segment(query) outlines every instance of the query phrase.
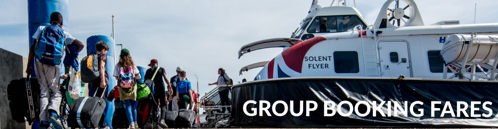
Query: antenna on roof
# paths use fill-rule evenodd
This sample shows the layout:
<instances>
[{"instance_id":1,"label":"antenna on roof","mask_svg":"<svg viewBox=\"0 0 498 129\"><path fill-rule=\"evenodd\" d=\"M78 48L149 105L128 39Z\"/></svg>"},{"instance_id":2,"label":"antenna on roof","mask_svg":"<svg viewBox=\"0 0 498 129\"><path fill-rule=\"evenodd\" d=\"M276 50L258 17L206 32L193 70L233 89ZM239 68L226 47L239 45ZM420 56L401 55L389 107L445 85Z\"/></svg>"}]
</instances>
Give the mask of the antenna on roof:
<instances>
[{"instance_id":1,"label":"antenna on roof","mask_svg":"<svg viewBox=\"0 0 498 129\"><path fill-rule=\"evenodd\" d=\"M477 3L475 3L474 17L474 25L476 22L476 13Z\"/></svg>"}]
</instances>

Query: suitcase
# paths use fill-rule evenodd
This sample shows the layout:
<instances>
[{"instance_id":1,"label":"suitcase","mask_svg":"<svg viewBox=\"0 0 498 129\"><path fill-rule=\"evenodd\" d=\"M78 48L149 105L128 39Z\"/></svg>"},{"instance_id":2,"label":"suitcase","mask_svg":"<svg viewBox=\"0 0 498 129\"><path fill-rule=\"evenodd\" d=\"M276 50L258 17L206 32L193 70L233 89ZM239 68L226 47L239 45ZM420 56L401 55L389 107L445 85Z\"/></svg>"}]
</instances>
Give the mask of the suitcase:
<instances>
[{"instance_id":1,"label":"suitcase","mask_svg":"<svg viewBox=\"0 0 498 129\"><path fill-rule=\"evenodd\" d=\"M15 79L10 82L7 88L9 104L11 111L12 118L18 123L22 123L26 121L30 124L35 121L39 121L40 107L39 109L40 91L40 86L36 78L30 78L30 75L28 75L27 78Z\"/></svg>"},{"instance_id":2,"label":"suitcase","mask_svg":"<svg viewBox=\"0 0 498 129\"><path fill-rule=\"evenodd\" d=\"M193 122L194 122L196 117L196 113L193 110L194 106L192 106L192 109L188 109L189 108L187 105L187 109L180 109L178 112L178 115L175 120L175 126L178 127L192 127Z\"/></svg>"},{"instance_id":3,"label":"suitcase","mask_svg":"<svg viewBox=\"0 0 498 129\"><path fill-rule=\"evenodd\" d=\"M169 106L168 108L165 112L165 119L164 117L165 121L164 119L165 123L169 126L167 127L176 127L175 122L176 119L178 115L178 112L177 111L169 110Z\"/></svg>"},{"instance_id":4,"label":"suitcase","mask_svg":"<svg viewBox=\"0 0 498 129\"><path fill-rule=\"evenodd\" d=\"M73 108L70 112L67 119L69 127L76 128L98 128L103 122L105 118L104 117L104 112L106 105L106 101L101 97L81 97L77 99ZM105 92L106 88L104 88Z\"/></svg>"},{"instance_id":5,"label":"suitcase","mask_svg":"<svg viewBox=\"0 0 498 129\"><path fill-rule=\"evenodd\" d=\"M143 99L145 100L140 100L138 104L137 111L137 123L140 128L143 128L149 113L150 110L151 112L151 106L149 104L149 99Z\"/></svg>"},{"instance_id":6,"label":"suitcase","mask_svg":"<svg viewBox=\"0 0 498 129\"><path fill-rule=\"evenodd\" d=\"M157 114L156 115L153 111L153 107L158 105L154 102L154 98L151 94L148 99L140 100L138 105L137 112L137 123L140 128L152 128L154 127L153 122L154 124L154 119Z\"/></svg>"},{"instance_id":7,"label":"suitcase","mask_svg":"<svg viewBox=\"0 0 498 129\"><path fill-rule=\"evenodd\" d=\"M112 119L113 119L112 124L113 128L128 128L130 124L130 123L126 115L127 115L125 110L127 109L124 108L116 108Z\"/></svg>"},{"instance_id":8,"label":"suitcase","mask_svg":"<svg viewBox=\"0 0 498 129\"><path fill-rule=\"evenodd\" d=\"M172 103L171 101L169 105L168 103L168 106L165 107L167 108L165 113L167 113L164 116L164 121L168 127L176 127L175 124L176 117L178 116L178 112L176 111L170 110L173 104Z\"/></svg>"},{"instance_id":9,"label":"suitcase","mask_svg":"<svg viewBox=\"0 0 498 129\"><path fill-rule=\"evenodd\" d=\"M19 123L21 123L25 122L25 119L24 118L28 109L28 103L27 99L24 94L25 94L25 86L23 82L18 79L13 79L9 84L7 88L8 99L9 101L9 105L11 113L12 119Z\"/></svg>"}]
</instances>

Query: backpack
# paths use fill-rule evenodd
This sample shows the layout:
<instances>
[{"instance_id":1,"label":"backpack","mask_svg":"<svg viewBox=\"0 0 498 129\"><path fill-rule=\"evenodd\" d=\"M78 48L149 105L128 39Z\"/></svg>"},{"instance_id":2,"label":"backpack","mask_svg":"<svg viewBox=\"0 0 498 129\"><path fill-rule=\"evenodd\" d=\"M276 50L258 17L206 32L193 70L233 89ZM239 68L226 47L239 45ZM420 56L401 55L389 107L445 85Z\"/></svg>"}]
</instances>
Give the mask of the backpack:
<instances>
[{"instance_id":1,"label":"backpack","mask_svg":"<svg viewBox=\"0 0 498 129\"><path fill-rule=\"evenodd\" d=\"M64 30L57 25L50 25L45 28L41 33L39 40L35 48L35 51L36 57L41 63L49 65L59 65L61 61L63 53L64 53Z\"/></svg>"},{"instance_id":2,"label":"backpack","mask_svg":"<svg viewBox=\"0 0 498 129\"><path fill-rule=\"evenodd\" d=\"M119 76L118 76L119 81L117 82L119 82L119 86L121 86L123 88L131 88L134 84L134 79L133 68L131 67L129 67L126 69L122 67L120 67L119 72Z\"/></svg>"},{"instance_id":3,"label":"backpack","mask_svg":"<svg viewBox=\"0 0 498 129\"><path fill-rule=\"evenodd\" d=\"M98 55L96 54L92 54L83 58L81 62L81 80L86 83L89 83L96 79L100 76L100 73L98 63L99 62Z\"/></svg>"},{"instance_id":4,"label":"backpack","mask_svg":"<svg viewBox=\"0 0 498 129\"><path fill-rule=\"evenodd\" d=\"M225 83L228 85L233 85L233 81L231 77L230 79L229 77L230 83L228 83L228 78L227 80L223 74L222 76L223 78ZM225 74L226 74L226 73L225 72Z\"/></svg>"},{"instance_id":5,"label":"backpack","mask_svg":"<svg viewBox=\"0 0 498 129\"><path fill-rule=\"evenodd\" d=\"M155 86L155 85L154 81L153 81L156 75L159 70L160 68L161 70L161 67L157 67L152 77L153 78L147 79L143 82L149 87L151 87ZM149 69L153 70L150 68L149 68Z\"/></svg>"}]
</instances>

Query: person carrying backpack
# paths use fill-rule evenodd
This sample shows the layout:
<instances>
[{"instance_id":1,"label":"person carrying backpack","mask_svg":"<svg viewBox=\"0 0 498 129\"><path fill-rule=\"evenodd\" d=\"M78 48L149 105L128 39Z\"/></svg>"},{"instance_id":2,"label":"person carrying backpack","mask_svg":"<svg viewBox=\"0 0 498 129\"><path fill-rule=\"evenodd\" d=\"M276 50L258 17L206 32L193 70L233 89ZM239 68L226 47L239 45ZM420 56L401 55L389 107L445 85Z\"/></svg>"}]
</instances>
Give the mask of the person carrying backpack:
<instances>
[{"instance_id":1,"label":"person carrying backpack","mask_svg":"<svg viewBox=\"0 0 498 129\"><path fill-rule=\"evenodd\" d=\"M137 118L137 111L138 101L136 101L136 93L137 87L135 86L136 82L135 78L136 79L141 79L141 77L140 73L138 69L134 63L128 49L125 48L121 50L119 62L115 65L115 69L113 75L118 81L119 91L120 101L124 101L127 117L130 123L129 129L138 129Z\"/></svg>"},{"instance_id":2,"label":"person carrying backpack","mask_svg":"<svg viewBox=\"0 0 498 129\"><path fill-rule=\"evenodd\" d=\"M180 75L181 81L177 83L176 95L179 100L177 103L178 103L179 109L186 109L188 108L187 105L190 104L190 106L194 106L194 98L193 94L194 94L192 90L190 81L186 80L186 72L184 71L180 71Z\"/></svg>"},{"instance_id":3,"label":"person carrying backpack","mask_svg":"<svg viewBox=\"0 0 498 129\"><path fill-rule=\"evenodd\" d=\"M230 105L230 101L228 97L228 92L229 94L230 88L226 85L231 84L231 80L225 72L226 71L222 68L219 68L218 71L219 76L217 81L213 83L209 83L209 85L225 85L223 86L219 86L218 91L220 96L221 104L221 105L226 106L226 105ZM225 107L223 107L221 113L225 112ZM231 111L229 107L228 109L229 113Z\"/></svg>"},{"instance_id":4,"label":"person carrying backpack","mask_svg":"<svg viewBox=\"0 0 498 129\"><path fill-rule=\"evenodd\" d=\"M166 95L164 91L166 91L166 88L168 88L170 99L172 94L173 90L169 81L167 77L166 76L166 72L163 67L158 67L158 63L157 59L152 59L150 62L149 66L151 66L151 68L147 69L145 75L144 80L153 80L154 84L154 93L153 95L156 100L156 102L160 103L161 111L161 115L159 119L160 119L158 124L164 128L164 127L168 127L164 119L166 114L166 105L168 105L167 101L164 99L166 99ZM157 112L157 106L154 106L153 111L153 112ZM164 86L164 82L166 82L167 86L167 87Z\"/></svg>"},{"instance_id":5,"label":"person carrying backpack","mask_svg":"<svg viewBox=\"0 0 498 129\"><path fill-rule=\"evenodd\" d=\"M63 127L58 116L61 99L61 94L59 91L60 68L59 67L66 46L72 44L77 46L79 53L84 47L82 42L76 39L70 34L62 29L63 23L63 18L60 12L53 12L50 16L50 26L40 26L33 35L34 41L32 46L30 47L26 72L30 74L32 70L31 63L34 63L34 69L38 78L38 82L40 85L40 113L39 117L41 121L40 128L48 128L51 122L55 128L60 129Z\"/></svg>"},{"instance_id":6,"label":"person carrying backpack","mask_svg":"<svg viewBox=\"0 0 498 129\"><path fill-rule=\"evenodd\" d=\"M180 75L180 71L184 71L183 70L182 66L178 66L176 69L176 73L177 73L175 76L171 77L170 82L171 80L171 86L173 90L172 95L171 93L172 99L172 101L169 106L169 109L173 109L174 111L178 111L178 107L177 103L179 98L176 97L176 91L177 83L181 81ZM186 80L188 80L187 77Z\"/></svg>"},{"instance_id":7,"label":"person carrying backpack","mask_svg":"<svg viewBox=\"0 0 498 129\"><path fill-rule=\"evenodd\" d=\"M99 76L95 79L90 82L91 86L91 90L90 94L94 94L96 91L96 95L95 96L104 96L105 98L104 90L106 87L108 83L108 74L106 70L106 65L107 53L109 49L109 48L105 42L103 41L99 41L95 46L97 51L98 65ZM81 66L84 67L86 66Z\"/></svg>"}]
</instances>

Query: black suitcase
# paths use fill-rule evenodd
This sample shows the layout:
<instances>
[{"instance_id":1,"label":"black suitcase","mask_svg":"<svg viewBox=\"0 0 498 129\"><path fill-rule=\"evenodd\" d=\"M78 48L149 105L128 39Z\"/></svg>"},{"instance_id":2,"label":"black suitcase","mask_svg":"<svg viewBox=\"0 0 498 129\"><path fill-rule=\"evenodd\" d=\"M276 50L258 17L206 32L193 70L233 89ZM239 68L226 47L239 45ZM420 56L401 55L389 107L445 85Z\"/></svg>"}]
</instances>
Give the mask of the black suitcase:
<instances>
[{"instance_id":1,"label":"black suitcase","mask_svg":"<svg viewBox=\"0 0 498 129\"><path fill-rule=\"evenodd\" d=\"M70 112L67 119L69 127L76 128L98 128L103 122L105 118L104 117L104 111L106 106L106 102L103 98L99 97L81 97L77 99L73 108ZM104 87L104 91L106 90Z\"/></svg>"},{"instance_id":2,"label":"black suitcase","mask_svg":"<svg viewBox=\"0 0 498 129\"><path fill-rule=\"evenodd\" d=\"M157 122L155 122L157 116L156 112L153 111L153 108L157 108L158 106L154 99L154 97L155 96L151 95L146 99L140 100L138 105L137 112L137 123L139 127L139 128L150 129L154 128L156 125L153 124L156 123L157 125Z\"/></svg>"},{"instance_id":3,"label":"black suitcase","mask_svg":"<svg viewBox=\"0 0 498 129\"><path fill-rule=\"evenodd\" d=\"M178 112L178 116L176 117L175 124L176 127L192 127L193 122L194 122L196 117L196 113L193 111L193 107L192 105L192 109L180 109Z\"/></svg>"},{"instance_id":4,"label":"black suitcase","mask_svg":"<svg viewBox=\"0 0 498 129\"><path fill-rule=\"evenodd\" d=\"M168 109L165 113L165 119L164 117L165 121L164 119L165 123L169 126L167 127L176 127L175 122L176 119L178 115L178 112L176 111L170 110Z\"/></svg>"},{"instance_id":5,"label":"black suitcase","mask_svg":"<svg viewBox=\"0 0 498 129\"><path fill-rule=\"evenodd\" d=\"M126 112L125 108L116 108L113 116L112 124L113 128L128 128L130 124L130 123L126 115L127 115Z\"/></svg>"},{"instance_id":6,"label":"black suitcase","mask_svg":"<svg viewBox=\"0 0 498 129\"><path fill-rule=\"evenodd\" d=\"M9 84L7 88L9 104L10 109L11 113L12 119L19 123L21 123L25 122L25 118L24 120L27 110L28 112L28 103L27 99L25 95L25 86L24 82L23 82L18 79L13 79Z\"/></svg>"},{"instance_id":7,"label":"black suitcase","mask_svg":"<svg viewBox=\"0 0 498 129\"><path fill-rule=\"evenodd\" d=\"M25 119L30 124L35 121L39 121L40 108L39 104L40 96L40 86L36 78L27 79L31 76L29 74L27 78L15 79L10 82L7 88L9 102L9 106L11 110L12 117L16 122L21 123L25 122Z\"/></svg>"}]
</instances>

